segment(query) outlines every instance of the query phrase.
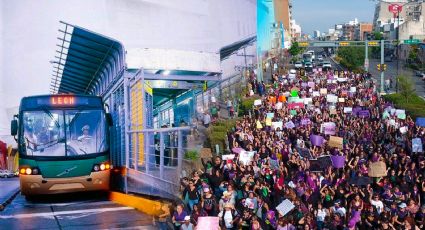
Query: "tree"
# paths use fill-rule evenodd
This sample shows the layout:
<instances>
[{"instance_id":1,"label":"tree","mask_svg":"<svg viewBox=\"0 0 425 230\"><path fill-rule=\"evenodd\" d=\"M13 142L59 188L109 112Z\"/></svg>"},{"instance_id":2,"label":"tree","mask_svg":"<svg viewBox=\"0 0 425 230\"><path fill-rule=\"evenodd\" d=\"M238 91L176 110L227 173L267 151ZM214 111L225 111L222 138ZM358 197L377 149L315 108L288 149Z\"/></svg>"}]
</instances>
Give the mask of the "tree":
<instances>
[{"instance_id":1,"label":"tree","mask_svg":"<svg viewBox=\"0 0 425 230\"><path fill-rule=\"evenodd\" d=\"M293 42L291 47L289 48L289 52L292 56L296 56L296 55L300 54L303 49L300 47L299 46L298 42Z\"/></svg>"},{"instance_id":2,"label":"tree","mask_svg":"<svg viewBox=\"0 0 425 230\"><path fill-rule=\"evenodd\" d=\"M361 47L340 47L338 50L337 55L340 60L340 64L349 69L350 70L357 70L361 67L363 66L365 57L364 49Z\"/></svg>"},{"instance_id":3,"label":"tree","mask_svg":"<svg viewBox=\"0 0 425 230\"><path fill-rule=\"evenodd\" d=\"M408 103L410 98L415 95L415 88L413 83L411 80L411 78L406 77L408 76L401 75L397 77L399 91L400 95L404 98L406 103Z\"/></svg>"}]
</instances>

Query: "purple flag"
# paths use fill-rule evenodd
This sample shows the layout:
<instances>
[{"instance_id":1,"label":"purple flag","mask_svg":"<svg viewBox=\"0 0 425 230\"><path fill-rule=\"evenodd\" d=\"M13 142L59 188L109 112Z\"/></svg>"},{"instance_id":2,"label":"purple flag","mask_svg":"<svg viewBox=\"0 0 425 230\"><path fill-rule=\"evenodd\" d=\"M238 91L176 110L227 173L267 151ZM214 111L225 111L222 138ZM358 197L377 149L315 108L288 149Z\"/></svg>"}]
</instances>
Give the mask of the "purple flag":
<instances>
[{"instance_id":1,"label":"purple flag","mask_svg":"<svg viewBox=\"0 0 425 230\"><path fill-rule=\"evenodd\" d=\"M302 82L301 85L301 87L306 88L308 86L306 82Z\"/></svg>"},{"instance_id":2,"label":"purple flag","mask_svg":"<svg viewBox=\"0 0 425 230\"><path fill-rule=\"evenodd\" d=\"M310 136L310 140L312 144L312 145L321 147L324 141L324 138L322 136L316 135L312 135Z\"/></svg>"},{"instance_id":3,"label":"purple flag","mask_svg":"<svg viewBox=\"0 0 425 230\"><path fill-rule=\"evenodd\" d=\"M361 107L356 107L352 109L352 115L357 116L358 114L362 109Z\"/></svg>"},{"instance_id":4,"label":"purple flag","mask_svg":"<svg viewBox=\"0 0 425 230\"><path fill-rule=\"evenodd\" d=\"M345 158L347 157L343 156L331 156L332 164L334 168L343 168L345 163Z\"/></svg>"},{"instance_id":5,"label":"purple flag","mask_svg":"<svg viewBox=\"0 0 425 230\"><path fill-rule=\"evenodd\" d=\"M291 121L290 121L286 123L285 122L285 127L288 128L293 129L291 128L295 128L295 124Z\"/></svg>"}]
</instances>

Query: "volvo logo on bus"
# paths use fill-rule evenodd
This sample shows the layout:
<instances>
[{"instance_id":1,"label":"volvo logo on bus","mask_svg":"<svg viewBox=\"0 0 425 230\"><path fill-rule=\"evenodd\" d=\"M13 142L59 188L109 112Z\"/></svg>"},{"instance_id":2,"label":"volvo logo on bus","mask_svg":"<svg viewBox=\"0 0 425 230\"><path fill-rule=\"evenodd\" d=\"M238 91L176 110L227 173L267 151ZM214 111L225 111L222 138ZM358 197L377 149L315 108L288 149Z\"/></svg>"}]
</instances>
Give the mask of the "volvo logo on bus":
<instances>
[{"instance_id":1,"label":"volvo logo on bus","mask_svg":"<svg viewBox=\"0 0 425 230\"><path fill-rule=\"evenodd\" d=\"M54 96L56 97L51 97L51 104L54 105L74 105L75 103L75 98L72 96Z\"/></svg>"},{"instance_id":2,"label":"volvo logo on bus","mask_svg":"<svg viewBox=\"0 0 425 230\"><path fill-rule=\"evenodd\" d=\"M66 174L67 174L73 170L77 168L77 166L74 166L74 167L67 169L64 171L56 175L58 177L60 177Z\"/></svg>"}]
</instances>

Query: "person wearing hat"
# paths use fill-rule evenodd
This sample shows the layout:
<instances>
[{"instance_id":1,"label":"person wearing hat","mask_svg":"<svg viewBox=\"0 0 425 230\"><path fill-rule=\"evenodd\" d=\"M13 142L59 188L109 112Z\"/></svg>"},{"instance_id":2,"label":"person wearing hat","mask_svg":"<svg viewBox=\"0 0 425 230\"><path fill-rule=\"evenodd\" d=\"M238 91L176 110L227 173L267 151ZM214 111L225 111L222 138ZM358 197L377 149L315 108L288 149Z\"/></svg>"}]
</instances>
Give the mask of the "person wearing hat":
<instances>
[{"instance_id":1,"label":"person wearing hat","mask_svg":"<svg viewBox=\"0 0 425 230\"><path fill-rule=\"evenodd\" d=\"M185 216L184 219L184 223L182 224L180 229L183 230L193 230L194 228L193 224L189 221L191 220L190 216Z\"/></svg>"},{"instance_id":2,"label":"person wearing hat","mask_svg":"<svg viewBox=\"0 0 425 230\"><path fill-rule=\"evenodd\" d=\"M341 205L341 199L340 201L339 199L334 202L335 206L331 208L331 211L334 213L340 214L340 216L345 217L346 213L346 209L342 206Z\"/></svg>"},{"instance_id":3,"label":"person wearing hat","mask_svg":"<svg viewBox=\"0 0 425 230\"><path fill-rule=\"evenodd\" d=\"M209 216L216 216L217 204L216 200L211 190L209 187L207 187L203 189L203 194L204 192L202 199L202 203L201 203L203 208Z\"/></svg>"},{"instance_id":4,"label":"person wearing hat","mask_svg":"<svg viewBox=\"0 0 425 230\"><path fill-rule=\"evenodd\" d=\"M236 211L231 203L226 203L224 204L224 208L218 215L218 216L220 219L220 224L224 229L228 230L235 229L236 225L237 226L239 219L238 213Z\"/></svg>"}]
</instances>

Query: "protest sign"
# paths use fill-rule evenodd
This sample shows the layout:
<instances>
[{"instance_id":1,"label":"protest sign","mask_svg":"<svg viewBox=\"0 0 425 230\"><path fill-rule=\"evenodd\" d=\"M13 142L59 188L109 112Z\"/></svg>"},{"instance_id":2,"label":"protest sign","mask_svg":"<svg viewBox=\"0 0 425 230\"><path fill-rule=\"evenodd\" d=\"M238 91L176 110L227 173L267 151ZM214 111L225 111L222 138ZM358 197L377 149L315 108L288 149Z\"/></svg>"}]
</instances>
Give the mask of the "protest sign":
<instances>
[{"instance_id":1,"label":"protest sign","mask_svg":"<svg viewBox=\"0 0 425 230\"><path fill-rule=\"evenodd\" d=\"M327 88L321 88L320 90L320 94L325 95L326 95L328 91L327 92Z\"/></svg>"},{"instance_id":2,"label":"protest sign","mask_svg":"<svg viewBox=\"0 0 425 230\"><path fill-rule=\"evenodd\" d=\"M297 115L297 111L295 110L290 110L290 114L294 116Z\"/></svg>"},{"instance_id":3,"label":"protest sign","mask_svg":"<svg viewBox=\"0 0 425 230\"><path fill-rule=\"evenodd\" d=\"M211 148L201 148L200 151L200 158L210 158L212 157L212 153Z\"/></svg>"},{"instance_id":4,"label":"protest sign","mask_svg":"<svg viewBox=\"0 0 425 230\"><path fill-rule=\"evenodd\" d=\"M211 102L214 103L216 102L216 99L213 95L211 98Z\"/></svg>"},{"instance_id":5,"label":"protest sign","mask_svg":"<svg viewBox=\"0 0 425 230\"><path fill-rule=\"evenodd\" d=\"M343 168L344 166L346 157L344 156L331 156L332 166L335 168Z\"/></svg>"},{"instance_id":6,"label":"protest sign","mask_svg":"<svg viewBox=\"0 0 425 230\"><path fill-rule=\"evenodd\" d=\"M233 160L235 156L235 154L229 154L225 155L222 155L222 160L226 161L227 160ZM242 152L245 150L241 151Z\"/></svg>"},{"instance_id":7,"label":"protest sign","mask_svg":"<svg viewBox=\"0 0 425 230\"><path fill-rule=\"evenodd\" d=\"M400 133L404 134L408 131L408 127L406 126L402 126L404 127L400 127L399 131L400 129Z\"/></svg>"},{"instance_id":8,"label":"protest sign","mask_svg":"<svg viewBox=\"0 0 425 230\"><path fill-rule=\"evenodd\" d=\"M258 99L254 101L254 105L257 106L261 105L262 103L261 99Z\"/></svg>"},{"instance_id":9,"label":"protest sign","mask_svg":"<svg viewBox=\"0 0 425 230\"><path fill-rule=\"evenodd\" d=\"M285 122L285 127L288 128L293 129L291 128L295 128L295 124L291 121L290 121L286 123Z\"/></svg>"},{"instance_id":10,"label":"protest sign","mask_svg":"<svg viewBox=\"0 0 425 230\"><path fill-rule=\"evenodd\" d=\"M352 111L352 107L344 107L344 113L351 113Z\"/></svg>"},{"instance_id":11,"label":"protest sign","mask_svg":"<svg viewBox=\"0 0 425 230\"><path fill-rule=\"evenodd\" d=\"M319 147L323 145L324 139L322 136L318 135L312 135L310 136L310 140L312 144L312 145L316 146L320 146Z\"/></svg>"},{"instance_id":12,"label":"protest sign","mask_svg":"<svg viewBox=\"0 0 425 230\"><path fill-rule=\"evenodd\" d=\"M335 147L341 149L343 149L343 138L334 136L330 136L329 143L327 144L331 147Z\"/></svg>"},{"instance_id":13,"label":"protest sign","mask_svg":"<svg viewBox=\"0 0 425 230\"><path fill-rule=\"evenodd\" d=\"M385 110L382 116L382 119L384 119L388 118L390 114L386 111Z\"/></svg>"},{"instance_id":14,"label":"protest sign","mask_svg":"<svg viewBox=\"0 0 425 230\"><path fill-rule=\"evenodd\" d=\"M312 98L304 98L304 104L312 104Z\"/></svg>"},{"instance_id":15,"label":"protest sign","mask_svg":"<svg viewBox=\"0 0 425 230\"><path fill-rule=\"evenodd\" d=\"M298 90L291 90L291 97L298 97Z\"/></svg>"},{"instance_id":16,"label":"protest sign","mask_svg":"<svg viewBox=\"0 0 425 230\"><path fill-rule=\"evenodd\" d=\"M297 96L294 97L292 96L288 98L288 103L292 103L297 102L298 99L301 99Z\"/></svg>"},{"instance_id":17,"label":"protest sign","mask_svg":"<svg viewBox=\"0 0 425 230\"><path fill-rule=\"evenodd\" d=\"M247 165L253 158L255 154L255 151L241 151L239 155L239 161L243 163L245 165Z\"/></svg>"},{"instance_id":18,"label":"protest sign","mask_svg":"<svg viewBox=\"0 0 425 230\"><path fill-rule=\"evenodd\" d=\"M287 214L293 209L295 208L295 206L290 200L286 199L276 207L276 209L279 213L281 216L285 216Z\"/></svg>"},{"instance_id":19,"label":"protest sign","mask_svg":"<svg viewBox=\"0 0 425 230\"><path fill-rule=\"evenodd\" d=\"M380 162L376 162L369 164L368 173L369 177L382 177L387 175L386 168L386 166L385 162L379 161Z\"/></svg>"},{"instance_id":20,"label":"protest sign","mask_svg":"<svg viewBox=\"0 0 425 230\"><path fill-rule=\"evenodd\" d=\"M326 96L327 102L335 103L338 102L338 97L336 95L332 94L329 94Z\"/></svg>"},{"instance_id":21,"label":"protest sign","mask_svg":"<svg viewBox=\"0 0 425 230\"><path fill-rule=\"evenodd\" d=\"M305 126L306 125L310 125L311 123L310 119L308 118L303 118L301 121L301 125Z\"/></svg>"},{"instance_id":22,"label":"protest sign","mask_svg":"<svg viewBox=\"0 0 425 230\"><path fill-rule=\"evenodd\" d=\"M263 127L260 121L257 121L256 124L256 128L258 129L262 129Z\"/></svg>"},{"instance_id":23,"label":"protest sign","mask_svg":"<svg viewBox=\"0 0 425 230\"><path fill-rule=\"evenodd\" d=\"M236 148L232 148L232 152L234 153L238 153L239 154L243 149L239 147L234 147Z\"/></svg>"},{"instance_id":24,"label":"protest sign","mask_svg":"<svg viewBox=\"0 0 425 230\"><path fill-rule=\"evenodd\" d=\"M313 82L307 82L308 86L309 87L311 88L315 87L315 83Z\"/></svg>"},{"instance_id":25,"label":"protest sign","mask_svg":"<svg viewBox=\"0 0 425 230\"><path fill-rule=\"evenodd\" d=\"M313 97L317 97L320 96L320 92L318 91L313 91L312 94Z\"/></svg>"},{"instance_id":26,"label":"protest sign","mask_svg":"<svg viewBox=\"0 0 425 230\"><path fill-rule=\"evenodd\" d=\"M266 116L268 118L274 118L274 113L267 113Z\"/></svg>"},{"instance_id":27,"label":"protest sign","mask_svg":"<svg viewBox=\"0 0 425 230\"><path fill-rule=\"evenodd\" d=\"M316 159L311 159L310 162L310 171L315 172L320 172L325 170L330 166L332 166L332 162L330 156L328 155L324 156L323 156Z\"/></svg>"},{"instance_id":28,"label":"protest sign","mask_svg":"<svg viewBox=\"0 0 425 230\"><path fill-rule=\"evenodd\" d=\"M423 152L423 147L421 138L415 138L413 139L412 140L412 152L416 153Z\"/></svg>"},{"instance_id":29,"label":"protest sign","mask_svg":"<svg viewBox=\"0 0 425 230\"><path fill-rule=\"evenodd\" d=\"M395 115L398 116L400 114L405 114L405 110L400 109L396 109L395 111Z\"/></svg>"},{"instance_id":30,"label":"protest sign","mask_svg":"<svg viewBox=\"0 0 425 230\"><path fill-rule=\"evenodd\" d=\"M404 113L400 113L402 114L398 114L397 117L399 119L405 120L406 118L406 114Z\"/></svg>"},{"instance_id":31,"label":"protest sign","mask_svg":"<svg viewBox=\"0 0 425 230\"><path fill-rule=\"evenodd\" d=\"M270 118L266 118L266 126L271 126L272 124L272 119Z\"/></svg>"},{"instance_id":32,"label":"protest sign","mask_svg":"<svg viewBox=\"0 0 425 230\"><path fill-rule=\"evenodd\" d=\"M425 117L418 117L416 120L416 125L421 127L425 127Z\"/></svg>"},{"instance_id":33,"label":"protest sign","mask_svg":"<svg viewBox=\"0 0 425 230\"><path fill-rule=\"evenodd\" d=\"M324 134L327 135L335 135L336 126L334 122L325 122L323 125Z\"/></svg>"},{"instance_id":34,"label":"protest sign","mask_svg":"<svg viewBox=\"0 0 425 230\"><path fill-rule=\"evenodd\" d=\"M338 102L343 103L345 102L345 98L338 98Z\"/></svg>"},{"instance_id":35,"label":"protest sign","mask_svg":"<svg viewBox=\"0 0 425 230\"><path fill-rule=\"evenodd\" d=\"M216 230L220 230L219 222L219 218L217 215L216 217L210 216L202 216L198 217L197 228L197 230L205 229Z\"/></svg>"},{"instance_id":36,"label":"protest sign","mask_svg":"<svg viewBox=\"0 0 425 230\"><path fill-rule=\"evenodd\" d=\"M347 78L337 78L337 81L340 82L346 82L347 80Z\"/></svg>"},{"instance_id":37,"label":"protest sign","mask_svg":"<svg viewBox=\"0 0 425 230\"><path fill-rule=\"evenodd\" d=\"M365 118L370 117L370 113L369 110L362 110L358 112L358 116L361 118Z\"/></svg>"},{"instance_id":38,"label":"protest sign","mask_svg":"<svg viewBox=\"0 0 425 230\"><path fill-rule=\"evenodd\" d=\"M304 108L304 103L291 103L287 105L288 109L291 109Z\"/></svg>"},{"instance_id":39,"label":"protest sign","mask_svg":"<svg viewBox=\"0 0 425 230\"><path fill-rule=\"evenodd\" d=\"M350 92L355 93L356 91L356 87L350 87Z\"/></svg>"},{"instance_id":40,"label":"protest sign","mask_svg":"<svg viewBox=\"0 0 425 230\"><path fill-rule=\"evenodd\" d=\"M282 109L283 103L281 102L279 102L275 104L275 109L279 110Z\"/></svg>"},{"instance_id":41,"label":"protest sign","mask_svg":"<svg viewBox=\"0 0 425 230\"><path fill-rule=\"evenodd\" d=\"M279 122L272 122L272 129L276 129L275 130L278 128L280 128L281 131L283 127L283 122L281 121Z\"/></svg>"}]
</instances>

